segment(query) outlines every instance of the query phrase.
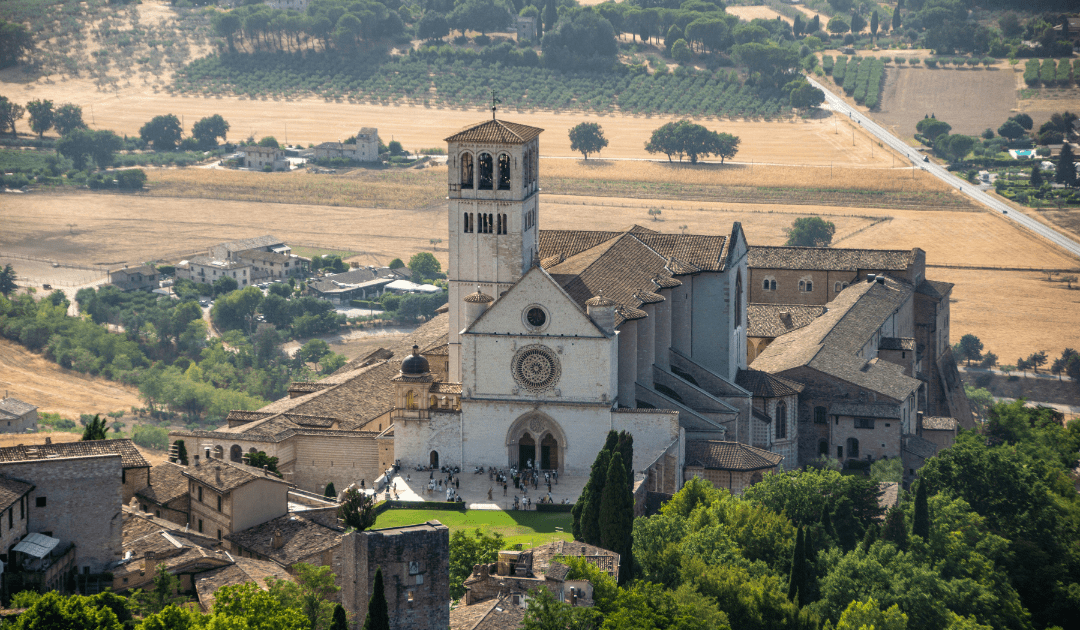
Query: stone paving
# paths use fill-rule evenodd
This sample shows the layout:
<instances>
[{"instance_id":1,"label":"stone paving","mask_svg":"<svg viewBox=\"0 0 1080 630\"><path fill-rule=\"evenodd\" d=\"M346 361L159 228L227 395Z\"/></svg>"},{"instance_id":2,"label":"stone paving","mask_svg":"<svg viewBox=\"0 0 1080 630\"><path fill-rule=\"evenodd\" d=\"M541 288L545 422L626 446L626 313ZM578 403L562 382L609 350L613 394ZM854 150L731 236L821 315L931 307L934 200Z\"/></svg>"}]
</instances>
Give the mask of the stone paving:
<instances>
[{"instance_id":1,"label":"stone paving","mask_svg":"<svg viewBox=\"0 0 1080 630\"><path fill-rule=\"evenodd\" d=\"M458 475L457 479L461 483L455 489L470 509L512 510L515 493L520 501L527 496L535 503L548 494L547 485L542 480L537 489L530 485L525 494L521 489L515 490L512 481L508 480L506 493L504 497L502 485L490 480L488 473L474 474L471 469ZM435 480L445 479L446 474L438 471L423 471L407 470L403 468L391 481L391 487L396 488L397 498L403 501L446 501L446 484L442 486L443 490L428 491L429 475L433 473ZM557 484L552 480L551 497L555 503L562 503L566 498L571 503L575 502L580 495L588 479L587 475L576 476L560 475ZM488 489L491 489L491 500L488 499Z\"/></svg>"}]
</instances>

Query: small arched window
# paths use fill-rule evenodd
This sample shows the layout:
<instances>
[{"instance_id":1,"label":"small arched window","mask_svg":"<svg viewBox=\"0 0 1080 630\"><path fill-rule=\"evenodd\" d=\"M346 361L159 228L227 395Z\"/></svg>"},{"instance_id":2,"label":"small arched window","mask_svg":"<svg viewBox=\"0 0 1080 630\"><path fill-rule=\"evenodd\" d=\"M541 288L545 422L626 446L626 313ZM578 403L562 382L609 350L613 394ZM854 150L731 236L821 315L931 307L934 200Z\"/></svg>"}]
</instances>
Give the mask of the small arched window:
<instances>
[{"instance_id":1,"label":"small arched window","mask_svg":"<svg viewBox=\"0 0 1080 630\"><path fill-rule=\"evenodd\" d=\"M523 160L522 178L523 188L528 188L530 182L532 154L530 150L526 150L524 153Z\"/></svg>"},{"instance_id":2,"label":"small arched window","mask_svg":"<svg viewBox=\"0 0 1080 630\"><path fill-rule=\"evenodd\" d=\"M434 409L438 407L438 400L436 396L435 395L431 395L429 399L429 408Z\"/></svg>"},{"instance_id":3,"label":"small arched window","mask_svg":"<svg viewBox=\"0 0 1080 630\"><path fill-rule=\"evenodd\" d=\"M735 304L734 327L738 329L742 324L743 297L742 294L743 290L742 285L742 275L740 270L737 275L735 287Z\"/></svg>"},{"instance_id":4,"label":"small arched window","mask_svg":"<svg viewBox=\"0 0 1080 630\"><path fill-rule=\"evenodd\" d=\"M503 190L509 190L511 186L511 179L510 158L508 154L503 153L499 155L498 162L498 189Z\"/></svg>"},{"instance_id":5,"label":"small arched window","mask_svg":"<svg viewBox=\"0 0 1080 630\"><path fill-rule=\"evenodd\" d=\"M812 278L807 277L799 280L799 288L800 292L813 292L813 285Z\"/></svg>"},{"instance_id":6,"label":"small arched window","mask_svg":"<svg viewBox=\"0 0 1080 630\"><path fill-rule=\"evenodd\" d=\"M463 232L468 233L473 232L472 219L472 213L465 212L463 218Z\"/></svg>"},{"instance_id":7,"label":"small arched window","mask_svg":"<svg viewBox=\"0 0 1080 630\"><path fill-rule=\"evenodd\" d=\"M834 292L839 293L842 289L842 282L838 281L834 283Z\"/></svg>"},{"instance_id":8,"label":"small arched window","mask_svg":"<svg viewBox=\"0 0 1080 630\"><path fill-rule=\"evenodd\" d=\"M464 153L461 157L461 176L460 187L463 189L472 189L474 186L474 172L473 157L471 153Z\"/></svg>"},{"instance_id":9,"label":"small arched window","mask_svg":"<svg viewBox=\"0 0 1080 630\"><path fill-rule=\"evenodd\" d=\"M478 161L479 165L478 189L483 190L493 190L493 159L491 155L487 153L480 153Z\"/></svg>"},{"instance_id":10,"label":"small arched window","mask_svg":"<svg viewBox=\"0 0 1080 630\"><path fill-rule=\"evenodd\" d=\"M787 414L786 403L781 402L777 405L775 414L776 420L776 439L786 439L787 427Z\"/></svg>"},{"instance_id":11,"label":"small arched window","mask_svg":"<svg viewBox=\"0 0 1080 630\"><path fill-rule=\"evenodd\" d=\"M411 390L406 393L405 401L405 405L406 409L413 410L417 409L416 395L414 391Z\"/></svg>"}]
</instances>

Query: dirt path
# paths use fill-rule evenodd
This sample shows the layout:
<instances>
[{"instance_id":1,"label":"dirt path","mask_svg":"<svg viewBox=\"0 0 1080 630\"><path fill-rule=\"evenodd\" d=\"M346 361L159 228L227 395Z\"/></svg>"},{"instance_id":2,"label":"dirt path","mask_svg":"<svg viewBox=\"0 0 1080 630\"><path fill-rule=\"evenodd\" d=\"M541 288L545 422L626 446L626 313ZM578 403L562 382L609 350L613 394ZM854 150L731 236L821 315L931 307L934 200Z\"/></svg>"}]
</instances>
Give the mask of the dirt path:
<instances>
[{"instance_id":1,"label":"dirt path","mask_svg":"<svg viewBox=\"0 0 1080 630\"><path fill-rule=\"evenodd\" d=\"M68 418L77 419L81 413L104 413L121 410L128 410L133 406L142 406L136 388L98 377L90 376L67 370L13 342L6 339L0 339L0 389L19 399L38 406L39 412L54 412Z\"/></svg>"}]
</instances>

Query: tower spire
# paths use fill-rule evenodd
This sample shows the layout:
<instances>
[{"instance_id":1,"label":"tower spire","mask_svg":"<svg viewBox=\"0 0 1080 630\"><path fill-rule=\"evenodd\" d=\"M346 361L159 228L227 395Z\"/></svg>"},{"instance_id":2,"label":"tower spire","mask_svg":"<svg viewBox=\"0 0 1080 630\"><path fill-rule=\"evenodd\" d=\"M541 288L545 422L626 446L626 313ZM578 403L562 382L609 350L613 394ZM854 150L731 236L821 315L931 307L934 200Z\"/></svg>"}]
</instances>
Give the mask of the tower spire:
<instances>
[{"instance_id":1,"label":"tower spire","mask_svg":"<svg viewBox=\"0 0 1080 630\"><path fill-rule=\"evenodd\" d=\"M501 99L497 98L496 93L493 88L491 91L491 99L492 103L491 108L493 120L497 119L496 118L496 104L501 103Z\"/></svg>"}]
</instances>

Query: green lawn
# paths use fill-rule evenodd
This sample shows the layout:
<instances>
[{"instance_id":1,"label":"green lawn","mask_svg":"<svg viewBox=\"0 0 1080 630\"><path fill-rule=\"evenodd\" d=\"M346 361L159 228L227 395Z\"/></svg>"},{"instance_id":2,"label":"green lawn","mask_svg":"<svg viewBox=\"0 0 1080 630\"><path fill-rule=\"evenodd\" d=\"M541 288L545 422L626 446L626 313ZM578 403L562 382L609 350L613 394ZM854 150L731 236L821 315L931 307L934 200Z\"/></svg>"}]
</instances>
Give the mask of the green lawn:
<instances>
[{"instance_id":1,"label":"green lawn","mask_svg":"<svg viewBox=\"0 0 1080 630\"><path fill-rule=\"evenodd\" d=\"M547 543L555 539L571 540L572 518L571 513L545 513L518 511L472 510L465 512L426 510L413 510L391 509L379 515L374 528L384 528L411 525L436 519L451 529L451 533L460 530L472 531L478 528L483 532L489 534L500 533L505 537L508 545L532 543L536 545ZM562 528L564 532L557 532L556 527Z\"/></svg>"}]
</instances>

